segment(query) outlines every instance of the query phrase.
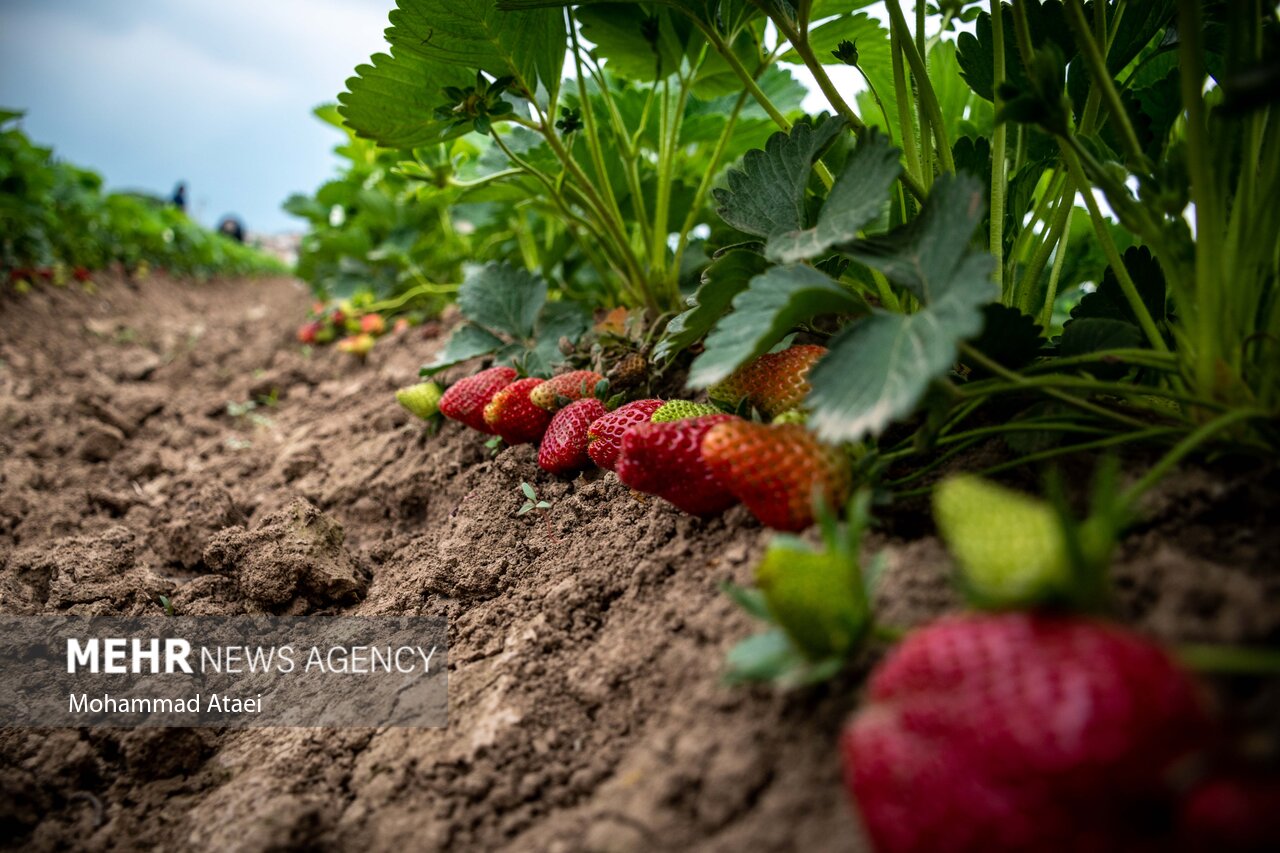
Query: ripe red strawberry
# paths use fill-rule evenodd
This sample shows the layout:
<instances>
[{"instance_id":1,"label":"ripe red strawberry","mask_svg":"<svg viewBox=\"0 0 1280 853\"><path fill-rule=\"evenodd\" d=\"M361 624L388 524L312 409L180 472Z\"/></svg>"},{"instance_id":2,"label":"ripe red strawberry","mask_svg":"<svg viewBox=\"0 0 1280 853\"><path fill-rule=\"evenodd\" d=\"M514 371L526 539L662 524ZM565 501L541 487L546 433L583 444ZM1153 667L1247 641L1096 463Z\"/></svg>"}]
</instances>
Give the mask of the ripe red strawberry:
<instances>
[{"instance_id":1,"label":"ripe red strawberry","mask_svg":"<svg viewBox=\"0 0 1280 853\"><path fill-rule=\"evenodd\" d=\"M622 450L617 461L617 472L623 483L636 490L661 497L685 512L695 515L711 515L721 512L736 502L734 496L721 485L703 459L701 448L704 437L714 426L737 418L722 414L662 423L642 423L627 431L622 438Z\"/></svg>"},{"instance_id":2,"label":"ripe red strawberry","mask_svg":"<svg viewBox=\"0 0 1280 853\"><path fill-rule=\"evenodd\" d=\"M653 413L665 402L657 399L645 399L628 403L611 412L592 423L588 430L588 454L597 465L607 470L614 470L617 459L620 452L622 439L626 432L638 424L648 422Z\"/></svg>"},{"instance_id":3,"label":"ripe red strawberry","mask_svg":"<svg viewBox=\"0 0 1280 853\"><path fill-rule=\"evenodd\" d=\"M825 347L813 345L796 345L777 353L765 354L742 366L721 382L709 389L711 399L736 409L744 399L771 419L784 412L799 406L810 390L807 374L814 363L828 352Z\"/></svg>"},{"instance_id":4,"label":"ripe red strawberry","mask_svg":"<svg viewBox=\"0 0 1280 853\"><path fill-rule=\"evenodd\" d=\"M588 437L587 432L591 424L607 413L603 403L592 397L570 403L553 416L539 447L538 463L541 468L553 474L561 474L575 471L591 466L591 459L587 452Z\"/></svg>"},{"instance_id":5,"label":"ripe red strawberry","mask_svg":"<svg viewBox=\"0 0 1280 853\"><path fill-rule=\"evenodd\" d=\"M514 445L535 442L541 439L552 417L551 413L534 405L529 398L530 391L545 383L544 379L529 377L514 382L499 390L484 409L484 420L491 431L499 435L507 444Z\"/></svg>"},{"instance_id":6,"label":"ripe red strawberry","mask_svg":"<svg viewBox=\"0 0 1280 853\"><path fill-rule=\"evenodd\" d=\"M323 326L322 322L314 321L305 324L300 327L297 332L297 338L300 342L308 344L313 344L317 342L317 337Z\"/></svg>"},{"instance_id":7,"label":"ripe red strawberry","mask_svg":"<svg viewBox=\"0 0 1280 853\"><path fill-rule=\"evenodd\" d=\"M90 281L91 277L91 272L87 267L81 266L77 266L72 270L72 275L75 280L80 283L84 283Z\"/></svg>"},{"instance_id":8,"label":"ripe red strawberry","mask_svg":"<svg viewBox=\"0 0 1280 853\"><path fill-rule=\"evenodd\" d=\"M371 313L360 316L360 329L362 333L374 335L380 335L384 333L386 329L385 319L379 314L375 313Z\"/></svg>"},{"instance_id":9,"label":"ripe red strawberry","mask_svg":"<svg viewBox=\"0 0 1280 853\"><path fill-rule=\"evenodd\" d=\"M736 419L720 424L708 432L703 441L702 450L706 462L720 482L750 509L764 525L780 530L797 531L805 529L814 522L814 492L821 495L829 507L839 507L846 501L851 485L850 465L846 456L838 449L822 443L803 426L795 424L767 425Z\"/></svg>"},{"instance_id":10,"label":"ripe red strawberry","mask_svg":"<svg viewBox=\"0 0 1280 853\"><path fill-rule=\"evenodd\" d=\"M537 388L530 396L531 401L536 405L549 411L555 411L559 406L559 398L565 398L571 401L593 396L596 386L604 377L595 371L579 370L566 373L553 377Z\"/></svg>"},{"instance_id":11,"label":"ripe red strawberry","mask_svg":"<svg viewBox=\"0 0 1280 853\"><path fill-rule=\"evenodd\" d=\"M1178 833L1181 849L1188 851L1213 851L1217 853L1249 853L1273 849L1280 836L1280 779L1245 775L1223 775L1219 774L1202 781L1186 795L1180 809Z\"/></svg>"},{"instance_id":12,"label":"ripe red strawberry","mask_svg":"<svg viewBox=\"0 0 1280 853\"><path fill-rule=\"evenodd\" d=\"M848 725L841 740L846 783L878 853L936 853L1024 851L1117 851L1147 848L1155 831L1140 818L1147 808L1172 807L1169 773L1173 765L1205 745L1211 732L1198 687L1160 647L1129 631L1090 619L1011 613L946 617L911 634L872 675L868 705Z\"/></svg>"},{"instance_id":13,"label":"ripe red strawberry","mask_svg":"<svg viewBox=\"0 0 1280 853\"><path fill-rule=\"evenodd\" d=\"M493 432L484 421L484 409L499 390L515 381L518 372L512 367L499 366L487 369L457 382L444 393L439 404L440 411L448 418L458 421L473 429L487 433Z\"/></svg>"}]
</instances>

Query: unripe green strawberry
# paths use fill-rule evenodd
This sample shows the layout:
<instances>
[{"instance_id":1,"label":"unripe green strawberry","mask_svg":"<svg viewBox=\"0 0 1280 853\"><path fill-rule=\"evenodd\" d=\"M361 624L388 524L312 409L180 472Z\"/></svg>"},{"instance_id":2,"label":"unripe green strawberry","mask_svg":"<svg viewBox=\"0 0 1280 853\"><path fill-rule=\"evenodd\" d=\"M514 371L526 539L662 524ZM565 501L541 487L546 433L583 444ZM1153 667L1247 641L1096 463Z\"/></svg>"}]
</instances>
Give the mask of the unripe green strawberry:
<instances>
[{"instance_id":1,"label":"unripe green strawberry","mask_svg":"<svg viewBox=\"0 0 1280 853\"><path fill-rule=\"evenodd\" d=\"M812 661L845 656L858 644L870 625L869 609L858 562L860 555L837 542L828 542L826 550L816 550L808 543L794 536L780 535L773 539L756 571L756 582L764 594L770 612L799 650Z\"/></svg>"},{"instance_id":2,"label":"unripe green strawberry","mask_svg":"<svg viewBox=\"0 0 1280 853\"><path fill-rule=\"evenodd\" d=\"M579 370L558 375L550 379L530 393L530 400L534 405L553 412L560 408L560 400L573 401L594 396L596 385L605 378L595 371Z\"/></svg>"},{"instance_id":3,"label":"unripe green strawberry","mask_svg":"<svg viewBox=\"0 0 1280 853\"><path fill-rule=\"evenodd\" d=\"M443 393L439 386L433 381L427 381L399 389L395 394L397 402L417 418L427 420L435 416L439 410L439 402Z\"/></svg>"},{"instance_id":4,"label":"unripe green strawberry","mask_svg":"<svg viewBox=\"0 0 1280 853\"><path fill-rule=\"evenodd\" d=\"M803 426L794 424L767 425L739 419L718 425L706 434L702 450L706 462L721 483L749 508L763 524L779 530L800 531L813 523L815 492L830 506L840 506L847 498L851 485L850 465L847 456L837 448L822 443Z\"/></svg>"},{"instance_id":5,"label":"unripe green strawberry","mask_svg":"<svg viewBox=\"0 0 1280 853\"><path fill-rule=\"evenodd\" d=\"M772 418L771 423L776 424L806 424L808 417L807 413L800 409L790 409L779 414Z\"/></svg>"},{"instance_id":6,"label":"unripe green strawberry","mask_svg":"<svg viewBox=\"0 0 1280 853\"><path fill-rule=\"evenodd\" d=\"M650 422L661 423L709 415L722 413L720 409L710 403L700 403L684 400L672 400L667 402L652 414Z\"/></svg>"},{"instance_id":7,"label":"unripe green strawberry","mask_svg":"<svg viewBox=\"0 0 1280 853\"><path fill-rule=\"evenodd\" d=\"M1061 523L1052 507L1039 500L1005 488L973 475L961 475L948 478L936 487L933 497L934 516L940 533L958 567L965 590L985 606L1006 607L1036 602L1063 592L1070 583L1070 564Z\"/></svg>"},{"instance_id":8,"label":"unripe green strawberry","mask_svg":"<svg viewBox=\"0 0 1280 853\"><path fill-rule=\"evenodd\" d=\"M375 340L371 334L361 333L346 337L336 343L337 350L349 353L359 358L365 358L375 345Z\"/></svg>"},{"instance_id":9,"label":"unripe green strawberry","mask_svg":"<svg viewBox=\"0 0 1280 853\"><path fill-rule=\"evenodd\" d=\"M776 353L767 353L740 367L730 376L708 390L711 400L736 410L745 399L767 417L772 418L801 404L811 388L807 378L810 367L827 352L825 347L813 345L797 345Z\"/></svg>"},{"instance_id":10,"label":"unripe green strawberry","mask_svg":"<svg viewBox=\"0 0 1280 853\"><path fill-rule=\"evenodd\" d=\"M533 389L545 383L543 379L531 377L516 381L499 390L484 409L484 419L487 426L508 444L513 445L535 442L541 439L553 417L551 413L530 403L529 395Z\"/></svg>"}]
</instances>

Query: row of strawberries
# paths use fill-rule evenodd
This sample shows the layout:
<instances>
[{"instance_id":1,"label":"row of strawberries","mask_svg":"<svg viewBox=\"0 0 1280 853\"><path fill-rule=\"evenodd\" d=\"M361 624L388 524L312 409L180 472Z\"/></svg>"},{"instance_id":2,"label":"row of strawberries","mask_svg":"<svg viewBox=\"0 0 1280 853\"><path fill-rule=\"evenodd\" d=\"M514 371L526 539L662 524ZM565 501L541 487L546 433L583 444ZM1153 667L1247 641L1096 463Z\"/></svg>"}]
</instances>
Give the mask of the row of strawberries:
<instances>
[{"instance_id":1,"label":"row of strawberries","mask_svg":"<svg viewBox=\"0 0 1280 853\"><path fill-rule=\"evenodd\" d=\"M512 367L493 367L455 383L437 401L440 413L481 432L498 435L509 445L539 442L538 465L551 474L568 474L594 465L616 472L624 483L635 490L660 497L688 513L701 516L716 515L741 500L762 523L779 530L801 530L812 524L815 490L832 506L845 501L851 485L850 462L841 450L820 443L801 423L786 422L808 391L807 370L826 350L817 346L795 346L778 353L761 356L712 390L712 398L729 409L747 403L776 422L765 424L722 412L716 405L680 400L641 399L609 411L593 394L603 377L592 371L574 371L549 379L519 378Z\"/></svg>"}]
</instances>

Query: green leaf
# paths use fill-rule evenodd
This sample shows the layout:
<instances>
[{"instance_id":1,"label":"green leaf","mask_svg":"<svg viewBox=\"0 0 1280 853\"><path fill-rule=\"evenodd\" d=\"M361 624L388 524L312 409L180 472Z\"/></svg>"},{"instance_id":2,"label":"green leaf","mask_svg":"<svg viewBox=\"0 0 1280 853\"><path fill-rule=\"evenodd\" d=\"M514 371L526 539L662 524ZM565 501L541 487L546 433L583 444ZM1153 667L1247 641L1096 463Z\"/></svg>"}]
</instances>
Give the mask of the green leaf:
<instances>
[{"instance_id":1,"label":"green leaf","mask_svg":"<svg viewBox=\"0 0 1280 853\"><path fill-rule=\"evenodd\" d=\"M891 422L911 413L933 380L949 371L955 361L959 342L977 334L983 326L981 306L999 296L991 276L993 261L989 255L969 249L969 240L985 212L981 183L968 175L939 177L918 218L881 237L857 241L842 250L850 257L881 271L892 281L910 289L924 305L917 313L905 315L876 310L842 330L829 344L829 353L810 371L810 426L826 441L854 441L882 432Z\"/></svg>"},{"instance_id":2,"label":"green leaf","mask_svg":"<svg viewBox=\"0 0 1280 853\"><path fill-rule=\"evenodd\" d=\"M875 219L886 205L889 191L901 170L899 161L900 151L892 146L884 136L873 132L858 144L832 188L812 228L772 234L766 246L766 255L775 262L787 263L816 258L837 244L856 239L858 231Z\"/></svg>"},{"instance_id":3,"label":"green leaf","mask_svg":"<svg viewBox=\"0 0 1280 853\"><path fill-rule=\"evenodd\" d=\"M726 176L728 189L717 188L713 192L719 215L729 224L748 234L768 238L775 234L802 229L807 225L804 209L805 192L814 163L845 127L845 120L827 116L816 125L805 122L796 123L789 134L779 132L770 137L764 150L757 149L747 152L740 167L732 170Z\"/></svg>"},{"instance_id":4,"label":"green leaf","mask_svg":"<svg viewBox=\"0 0 1280 853\"><path fill-rule=\"evenodd\" d=\"M576 12L584 38L596 47L594 53L604 59L609 72L626 79L648 82L659 80L679 70L689 32L692 28L687 19L674 17L667 9L655 9L652 14L637 3L606 3L583 7Z\"/></svg>"},{"instance_id":5,"label":"green leaf","mask_svg":"<svg viewBox=\"0 0 1280 853\"><path fill-rule=\"evenodd\" d=\"M688 381L690 388L706 388L722 380L742 364L766 352L797 324L821 314L840 314L859 313L866 310L866 303L858 296L814 268L802 265L777 266L751 279L748 288L733 299L733 312L724 317L708 337L705 351L693 362Z\"/></svg>"},{"instance_id":6,"label":"green leaf","mask_svg":"<svg viewBox=\"0 0 1280 853\"><path fill-rule=\"evenodd\" d=\"M436 118L433 111L446 99L444 88L474 86L476 70L483 70L495 77L518 74L529 87L559 88L566 36L562 11L553 9L503 13L489 0L399 0L386 35L392 52L373 56L372 64L361 65L339 98L339 111L358 134L390 147L418 147L456 137L471 128Z\"/></svg>"},{"instance_id":7,"label":"green leaf","mask_svg":"<svg viewBox=\"0 0 1280 853\"><path fill-rule=\"evenodd\" d=\"M536 342L522 359L522 366L529 376L550 376L556 365L566 360L559 348L559 340L565 336L575 343L590 326L590 317L587 307L577 302L560 301L547 303L539 316L536 331Z\"/></svg>"},{"instance_id":8,"label":"green leaf","mask_svg":"<svg viewBox=\"0 0 1280 853\"><path fill-rule=\"evenodd\" d=\"M803 666L805 658L794 646L785 632L779 628L749 637L735 645L726 656L726 678L731 682L766 682L778 680L789 672Z\"/></svg>"},{"instance_id":9,"label":"green leaf","mask_svg":"<svg viewBox=\"0 0 1280 853\"><path fill-rule=\"evenodd\" d=\"M532 501L537 499L537 495L532 485L527 482L522 482L520 488L524 495Z\"/></svg>"},{"instance_id":10,"label":"green leaf","mask_svg":"<svg viewBox=\"0 0 1280 853\"><path fill-rule=\"evenodd\" d=\"M1145 336L1137 325L1124 320L1105 317L1087 317L1069 321L1064 327L1058 346L1058 354L1063 357L1085 355L1105 350L1139 348L1146 344ZM1129 369L1127 365L1101 363L1083 368L1098 378L1112 380L1122 377Z\"/></svg>"},{"instance_id":11,"label":"green leaf","mask_svg":"<svg viewBox=\"0 0 1280 853\"><path fill-rule=\"evenodd\" d=\"M983 306L983 331L972 343L973 347L1002 366L1012 370L1019 370L1032 362L1040 351L1044 343L1041 327L1034 319L1015 308L996 303ZM974 367L970 375L972 379L987 375L985 370Z\"/></svg>"},{"instance_id":12,"label":"green leaf","mask_svg":"<svg viewBox=\"0 0 1280 853\"><path fill-rule=\"evenodd\" d=\"M689 298L689 308L670 321L662 339L654 349L654 360L665 361L682 351L703 337L728 310L734 297L746 289L751 278L763 272L768 265L764 258L755 252L742 249L731 249L715 259L702 273L702 283L694 295Z\"/></svg>"},{"instance_id":13,"label":"green leaf","mask_svg":"<svg viewBox=\"0 0 1280 853\"><path fill-rule=\"evenodd\" d=\"M1164 277L1159 265L1147 248L1136 246L1128 249L1122 254L1122 260L1148 312L1158 324L1166 318L1166 287ZM1121 320L1137 326L1138 320L1119 285L1113 269L1108 266L1096 291L1085 296L1071 313L1072 320L1065 325L1070 326L1074 321L1086 318L1108 318Z\"/></svg>"},{"instance_id":14,"label":"green leaf","mask_svg":"<svg viewBox=\"0 0 1280 853\"><path fill-rule=\"evenodd\" d=\"M492 353L504 346L505 342L484 329L473 324L464 324L455 330L444 347L432 362L424 366L420 372L423 375L431 375L451 366L480 356Z\"/></svg>"},{"instance_id":15,"label":"green leaf","mask_svg":"<svg viewBox=\"0 0 1280 853\"><path fill-rule=\"evenodd\" d=\"M978 16L973 33L961 33L957 38L957 61L965 80L978 96L988 101L993 101L994 38L990 13L985 12ZM1055 43L1066 59L1070 60L1077 52L1060 0L1047 0L1043 2L1025 4L1032 47L1039 48L1047 42ZM1006 4L1002 5L1007 80L1020 89L1026 89L1027 80L1017 47L1012 8Z\"/></svg>"},{"instance_id":16,"label":"green leaf","mask_svg":"<svg viewBox=\"0 0 1280 853\"><path fill-rule=\"evenodd\" d=\"M473 322L493 332L507 334L519 339L532 338L538 314L546 302L547 284L542 278L507 263L492 262L482 266L469 265L458 293L458 304L463 315Z\"/></svg>"},{"instance_id":17,"label":"green leaf","mask_svg":"<svg viewBox=\"0 0 1280 853\"><path fill-rule=\"evenodd\" d=\"M992 262L988 255L970 255L955 271L955 281L940 299L914 314L904 315L875 310L870 317L853 322L829 343L829 353L812 368L809 378L813 389L807 399L812 411L808 424L824 441L856 441L882 432L890 423L911 413L933 380L949 371L955 361L958 343L978 333L982 325L980 306L998 296L991 278Z\"/></svg>"},{"instance_id":18,"label":"green leaf","mask_svg":"<svg viewBox=\"0 0 1280 853\"><path fill-rule=\"evenodd\" d=\"M753 587L745 587L729 582L725 582L721 585L721 589L741 609L756 619L767 622L772 622L773 617L769 610L764 594L760 589Z\"/></svg>"},{"instance_id":19,"label":"green leaf","mask_svg":"<svg viewBox=\"0 0 1280 853\"><path fill-rule=\"evenodd\" d=\"M886 234L855 241L842 250L845 255L878 270L892 281L908 288L923 302L928 303L939 297L938 289L945 289L953 279L953 273L969 250L970 237L985 215L985 191L980 181L967 174L939 177L919 215L912 221Z\"/></svg>"}]
</instances>

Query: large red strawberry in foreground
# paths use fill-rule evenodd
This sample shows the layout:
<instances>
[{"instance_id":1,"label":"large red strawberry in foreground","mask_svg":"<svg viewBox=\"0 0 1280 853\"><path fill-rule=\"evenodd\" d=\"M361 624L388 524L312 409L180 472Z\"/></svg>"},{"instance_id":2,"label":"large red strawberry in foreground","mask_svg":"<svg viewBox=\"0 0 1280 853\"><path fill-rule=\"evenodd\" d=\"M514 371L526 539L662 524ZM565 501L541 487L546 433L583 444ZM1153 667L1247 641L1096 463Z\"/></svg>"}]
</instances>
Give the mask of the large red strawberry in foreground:
<instances>
[{"instance_id":1,"label":"large red strawberry in foreground","mask_svg":"<svg viewBox=\"0 0 1280 853\"><path fill-rule=\"evenodd\" d=\"M737 500L716 478L702 457L702 441L707 432L718 424L735 419L732 415L709 415L696 418L660 423L641 423L630 430L622 437L622 451L618 458L616 471L623 483L636 490L661 497L685 512L695 515L714 515L733 505Z\"/></svg>"},{"instance_id":2,"label":"large red strawberry in foreground","mask_svg":"<svg viewBox=\"0 0 1280 853\"><path fill-rule=\"evenodd\" d=\"M949 616L911 634L873 674L868 705L852 721L842 737L846 782L878 853L1001 853L1005 851L1124 851L1160 848L1160 818L1168 825L1174 810L1172 770L1206 744L1210 729L1198 687L1160 647L1129 631L1090 619L1013 614Z\"/></svg>"},{"instance_id":3,"label":"large red strawberry in foreground","mask_svg":"<svg viewBox=\"0 0 1280 853\"><path fill-rule=\"evenodd\" d=\"M487 369L457 382L444 393L439 402L439 410L446 417L460 422L473 429L488 433L492 431L483 418L485 408L499 390L515 381L518 372L513 368L500 366Z\"/></svg>"},{"instance_id":4,"label":"large red strawberry in foreground","mask_svg":"<svg viewBox=\"0 0 1280 853\"><path fill-rule=\"evenodd\" d=\"M589 467L592 462L587 452L589 426L607 413L602 402L593 398L586 398L571 403L555 414L550 423L539 447L538 464L542 469L554 474L563 474Z\"/></svg>"},{"instance_id":5,"label":"large red strawberry in foreground","mask_svg":"<svg viewBox=\"0 0 1280 853\"><path fill-rule=\"evenodd\" d=\"M588 432L588 452L592 460L603 469L614 470L621 447L622 438L628 431L639 424L648 422L655 411L663 405L664 401L657 399L643 399L626 404L600 418L591 425Z\"/></svg>"}]
</instances>

